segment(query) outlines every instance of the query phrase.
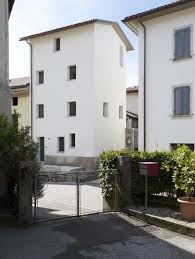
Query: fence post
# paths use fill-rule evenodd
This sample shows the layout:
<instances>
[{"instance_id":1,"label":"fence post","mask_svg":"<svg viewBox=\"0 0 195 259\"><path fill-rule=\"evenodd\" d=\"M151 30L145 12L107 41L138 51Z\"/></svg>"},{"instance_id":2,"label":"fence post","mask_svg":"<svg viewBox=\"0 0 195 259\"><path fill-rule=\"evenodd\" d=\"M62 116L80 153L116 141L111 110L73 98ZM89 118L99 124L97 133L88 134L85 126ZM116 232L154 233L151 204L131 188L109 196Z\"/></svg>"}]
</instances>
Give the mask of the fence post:
<instances>
[{"instance_id":1,"label":"fence post","mask_svg":"<svg viewBox=\"0 0 195 259\"><path fill-rule=\"evenodd\" d=\"M21 162L20 164L18 182L18 224L21 226L27 226L32 224L33 223L32 210L32 162L28 161L24 162Z\"/></svg>"},{"instance_id":2,"label":"fence post","mask_svg":"<svg viewBox=\"0 0 195 259\"><path fill-rule=\"evenodd\" d=\"M80 174L81 173L77 172L77 195L76 193L77 197L77 201L76 199L77 207L77 216L79 219L80 215Z\"/></svg>"},{"instance_id":3,"label":"fence post","mask_svg":"<svg viewBox=\"0 0 195 259\"><path fill-rule=\"evenodd\" d=\"M132 203L131 182L131 180L132 174L131 169L132 171L131 166L130 158L127 156L120 156L119 158L119 162L120 180L121 194L122 206L125 206L128 201L128 204Z\"/></svg>"}]
</instances>

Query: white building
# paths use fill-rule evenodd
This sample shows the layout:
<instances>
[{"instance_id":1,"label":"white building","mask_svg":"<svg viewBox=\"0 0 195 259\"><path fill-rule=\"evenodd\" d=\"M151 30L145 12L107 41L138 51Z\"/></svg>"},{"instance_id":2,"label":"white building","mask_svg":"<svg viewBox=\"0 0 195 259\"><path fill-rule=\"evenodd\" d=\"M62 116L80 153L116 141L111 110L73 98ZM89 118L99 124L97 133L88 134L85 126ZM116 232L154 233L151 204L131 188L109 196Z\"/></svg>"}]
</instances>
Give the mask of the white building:
<instances>
[{"instance_id":1,"label":"white building","mask_svg":"<svg viewBox=\"0 0 195 259\"><path fill-rule=\"evenodd\" d=\"M14 2L14 0L1 0L0 3L0 113L3 113L9 116L11 115L11 100L10 96L9 79L9 60L8 56L9 50L9 41L8 26L9 16L11 12Z\"/></svg>"},{"instance_id":2,"label":"white building","mask_svg":"<svg viewBox=\"0 0 195 259\"><path fill-rule=\"evenodd\" d=\"M173 148L178 144L188 144L193 150L195 142L195 119L194 115L195 85L195 1L184 0L179 1L135 15L125 18L123 22L134 32L139 36L139 148L149 150L169 150L172 146Z\"/></svg>"},{"instance_id":3,"label":"white building","mask_svg":"<svg viewBox=\"0 0 195 259\"><path fill-rule=\"evenodd\" d=\"M64 164L79 165L85 167L93 167L100 153L105 149L117 149L125 147L125 134L126 120L125 116L126 106L126 51L133 50L132 46L117 23L100 20L91 20L89 21L80 23L26 37L21 39L27 41L31 44L32 58L32 101L33 105L32 116L32 130L33 138L40 142L40 158L48 163L57 164Z\"/></svg>"}]
</instances>

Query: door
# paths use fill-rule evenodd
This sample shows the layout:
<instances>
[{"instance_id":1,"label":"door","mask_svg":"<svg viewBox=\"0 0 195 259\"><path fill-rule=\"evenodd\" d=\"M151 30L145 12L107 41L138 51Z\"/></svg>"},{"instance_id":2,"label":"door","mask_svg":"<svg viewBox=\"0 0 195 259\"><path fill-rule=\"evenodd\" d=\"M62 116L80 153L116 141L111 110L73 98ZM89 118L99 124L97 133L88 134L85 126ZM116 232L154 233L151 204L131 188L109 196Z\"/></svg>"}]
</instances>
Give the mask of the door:
<instances>
[{"instance_id":1,"label":"door","mask_svg":"<svg viewBox=\"0 0 195 259\"><path fill-rule=\"evenodd\" d=\"M44 137L40 137L39 139L40 151L40 161L44 161L45 159L45 148Z\"/></svg>"}]
</instances>

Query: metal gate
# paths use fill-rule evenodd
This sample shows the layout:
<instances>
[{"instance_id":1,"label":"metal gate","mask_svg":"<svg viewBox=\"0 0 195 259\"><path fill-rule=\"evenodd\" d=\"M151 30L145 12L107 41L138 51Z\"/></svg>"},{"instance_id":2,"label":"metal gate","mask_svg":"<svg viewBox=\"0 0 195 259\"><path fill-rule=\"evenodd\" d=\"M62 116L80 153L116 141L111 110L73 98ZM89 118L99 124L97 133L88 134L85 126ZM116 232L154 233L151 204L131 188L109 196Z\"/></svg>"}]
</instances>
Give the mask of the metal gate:
<instances>
[{"instance_id":1,"label":"metal gate","mask_svg":"<svg viewBox=\"0 0 195 259\"><path fill-rule=\"evenodd\" d=\"M72 172L60 173L52 173L36 175L33 180L33 212L34 222L46 221L65 218L72 217L79 217L83 215L87 215L111 211L111 209L105 208L103 196L98 177L99 171L80 171L76 172ZM114 180L116 174L115 170L112 170Z\"/></svg>"}]
</instances>

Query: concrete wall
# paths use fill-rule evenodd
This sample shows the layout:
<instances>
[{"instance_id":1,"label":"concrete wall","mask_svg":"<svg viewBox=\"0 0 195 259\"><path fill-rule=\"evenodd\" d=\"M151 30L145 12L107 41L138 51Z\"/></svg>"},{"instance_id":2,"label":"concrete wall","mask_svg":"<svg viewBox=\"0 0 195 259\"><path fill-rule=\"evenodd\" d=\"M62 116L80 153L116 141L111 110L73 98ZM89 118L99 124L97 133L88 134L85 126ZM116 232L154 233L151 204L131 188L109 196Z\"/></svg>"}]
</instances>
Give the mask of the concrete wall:
<instances>
[{"instance_id":1,"label":"concrete wall","mask_svg":"<svg viewBox=\"0 0 195 259\"><path fill-rule=\"evenodd\" d=\"M138 92L136 93L127 93L126 96L126 106L127 104L126 109L128 111L134 113L138 115Z\"/></svg>"},{"instance_id":2,"label":"concrete wall","mask_svg":"<svg viewBox=\"0 0 195 259\"><path fill-rule=\"evenodd\" d=\"M8 1L6 0L1 0L0 3L0 113L4 113L9 116L10 116L11 112L11 102L10 95L9 80L8 73L9 69L8 64L8 45L9 47L8 40Z\"/></svg>"},{"instance_id":3,"label":"concrete wall","mask_svg":"<svg viewBox=\"0 0 195 259\"><path fill-rule=\"evenodd\" d=\"M147 84L146 97L146 144L147 150L161 150L163 149L168 150L170 147L170 143L195 143L195 137L194 132L195 126L194 107L195 93L194 89L195 85L195 56L194 58L195 50L195 8L191 8L175 13L174 13L145 22L147 30L147 47L146 80ZM192 25L192 58L178 61L173 61L174 53L174 29ZM173 86L191 84L192 115L187 117L181 117L175 118L173 115ZM143 45L143 30L140 25L139 32L139 99L139 148L143 150L143 65L144 56Z\"/></svg>"},{"instance_id":4,"label":"concrete wall","mask_svg":"<svg viewBox=\"0 0 195 259\"><path fill-rule=\"evenodd\" d=\"M70 30L37 38L31 40L33 47L33 136L35 140L40 137L45 137L45 154L52 162L52 157L62 157L61 161L63 161L63 157L71 157L70 161L75 157L97 157L105 148L121 148L125 146L125 117L126 103L125 99L126 89L126 69L120 67L119 58L119 54L120 46L123 46L125 55L125 46L111 25L90 24ZM67 102L77 101L77 117L71 117L67 116ZM67 75L67 70L69 65L77 65L77 79L69 81ZM45 116L42 120L36 117L36 104L44 104L45 108ZM65 137L65 152L61 153L57 152L57 137ZM45 83L42 85L36 85L37 80L36 75L39 70L44 70L45 74ZM109 118L103 118L103 101L109 102ZM61 49L58 53L54 51L54 39L59 37L61 38ZM76 133L76 147L71 149L69 138L70 133ZM124 106L124 119L119 119L119 105Z\"/></svg>"}]
</instances>

